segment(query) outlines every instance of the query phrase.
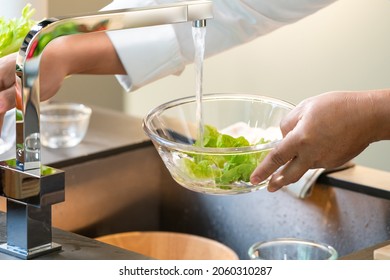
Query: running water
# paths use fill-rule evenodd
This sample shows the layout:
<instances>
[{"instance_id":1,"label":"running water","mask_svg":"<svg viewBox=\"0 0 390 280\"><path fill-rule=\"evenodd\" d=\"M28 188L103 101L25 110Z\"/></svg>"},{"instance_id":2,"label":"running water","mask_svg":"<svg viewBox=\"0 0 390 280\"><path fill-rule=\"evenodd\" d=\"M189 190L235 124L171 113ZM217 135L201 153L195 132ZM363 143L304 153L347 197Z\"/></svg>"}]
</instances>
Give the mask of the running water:
<instances>
[{"instance_id":1,"label":"running water","mask_svg":"<svg viewBox=\"0 0 390 280\"><path fill-rule=\"evenodd\" d=\"M205 43L206 27L192 27L192 32L194 44L195 52L195 56L194 61L196 78L195 82L196 98L196 122L198 127L197 130L197 137L199 146L203 146L203 134L204 130L203 125L203 110L202 106L203 86L203 67L205 47Z\"/></svg>"}]
</instances>

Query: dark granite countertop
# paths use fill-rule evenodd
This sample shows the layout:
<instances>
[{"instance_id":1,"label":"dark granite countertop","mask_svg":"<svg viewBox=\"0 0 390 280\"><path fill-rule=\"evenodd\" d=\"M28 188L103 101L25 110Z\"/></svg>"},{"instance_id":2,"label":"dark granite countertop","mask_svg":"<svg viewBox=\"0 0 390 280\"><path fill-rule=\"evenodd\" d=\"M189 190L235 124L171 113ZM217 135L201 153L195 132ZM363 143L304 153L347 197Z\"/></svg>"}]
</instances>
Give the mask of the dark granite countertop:
<instances>
[{"instance_id":1,"label":"dark granite countertop","mask_svg":"<svg viewBox=\"0 0 390 280\"><path fill-rule=\"evenodd\" d=\"M145 260L150 258L139 254L100 242L80 235L53 228L53 242L62 245L62 251L55 252L35 258L41 260L126 260ZM5 243L6 241L6 214L0 211L0 244ZM0 260L12 260L17 258L0 252Z\"/></svg>"}]
</instances>

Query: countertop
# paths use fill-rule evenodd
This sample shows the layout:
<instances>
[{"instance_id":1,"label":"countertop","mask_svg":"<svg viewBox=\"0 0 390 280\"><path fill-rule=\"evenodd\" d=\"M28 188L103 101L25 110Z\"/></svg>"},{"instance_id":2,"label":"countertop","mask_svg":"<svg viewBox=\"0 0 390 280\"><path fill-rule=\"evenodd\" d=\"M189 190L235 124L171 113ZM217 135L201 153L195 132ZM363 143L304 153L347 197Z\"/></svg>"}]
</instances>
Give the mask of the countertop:
<instances>
[{"instance_id":1,"label":"countertop","mask_svg":"<svg viewBox=\"0 0 390 280\"><path fill-rule=\"evenodd\" d=\"M373 260L373 254L374 250L381 248L385 246L390 245L390 240L383 242L375 245L358 251L347 255L340 258L340 260Z\"/></svg>"},{"instance_id":2,"label":"countertop","mask_svg":"<svg viewBox=\"0 0 390 280\"><path fill-rule=\"evenodd\" d=\"M334 172L322 174L318 179L316 183L320 183L356 192L361 193L380 198L390 199L390 172L380 170L358 165Z\"/></svg>"},{"instance_id":3,"label":"countertop","mask_svg":"<svg viewBox=\"0 0 390 280\"><path fill-rule=\"evenodd\" d=\"M53 228L53 242L62 245L62 251L54 252L40 257L34 258L40 260L114 260L145 260L150 258L136 253L113 246L76 234ZM0 244L5 243L6 241L6 214L0 211ZM12 260L17 258L0 252L0 260Z\"/></svg>"}]
</instances>

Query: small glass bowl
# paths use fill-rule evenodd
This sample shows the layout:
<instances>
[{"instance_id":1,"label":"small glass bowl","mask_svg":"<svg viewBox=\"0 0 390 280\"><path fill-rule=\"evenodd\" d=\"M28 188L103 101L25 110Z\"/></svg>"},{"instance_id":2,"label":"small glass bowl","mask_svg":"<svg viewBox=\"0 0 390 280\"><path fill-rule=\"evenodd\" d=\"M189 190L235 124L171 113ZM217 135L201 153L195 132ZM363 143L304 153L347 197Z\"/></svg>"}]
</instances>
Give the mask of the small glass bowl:
<instances>
[{"instance_id":1,"label":"small glass bowl","mask_svg":"<svg viewBox=\"0 0 390 280\"><path fill-rule=\"evenodd\" d=\"M332 246L322 243L312 241L293 238L280 238L278 239L256 243L251 246L248 252L249 258L253 260L334 260L338 258L338 253Z\"/></svg>"},{"instance_id":2,"label":"small glass bowl","mask_svg":"<svg viewBox=\"0 0 390 280\"><path fill-rule=\"evenodd\" d=\"M193 191L210 194L239 194L258 190L267 186L268 179L256 185L249 183L249 177L254 169L282 138L282 134L279 127L281 120L290 112L294 105L284 101L264 96L245 94L207 94L202 97L202 106L203 126L199 126L198 117L200 112L195 96L178 99L161 105L150 111L144 119L143 128L152 141L171 175L180 185ZM250 145L237 147L221 147L217 145L213 147L206 147L195 142L200 134L200 127L210 126L214 128L220 133L228 135L217 139L244 136ZM219 142L212 136L207 140ZM204 130L205 135L211 131Z\"/></svg>"},{"instance_id":3,"label":"small glass bowl","mask_svg":"<svg viewBox=\"0 0 390 280\"><path fill-rule=\"evenodd\" d=\"M43 146L55 149L58 148L67 148L76 146L82 141L86 134L89 125L90 117L92 112L91 108L82 104L74 103L50 103L41 105L40 112L40 139Z\"/></svg>"}]
</instances>

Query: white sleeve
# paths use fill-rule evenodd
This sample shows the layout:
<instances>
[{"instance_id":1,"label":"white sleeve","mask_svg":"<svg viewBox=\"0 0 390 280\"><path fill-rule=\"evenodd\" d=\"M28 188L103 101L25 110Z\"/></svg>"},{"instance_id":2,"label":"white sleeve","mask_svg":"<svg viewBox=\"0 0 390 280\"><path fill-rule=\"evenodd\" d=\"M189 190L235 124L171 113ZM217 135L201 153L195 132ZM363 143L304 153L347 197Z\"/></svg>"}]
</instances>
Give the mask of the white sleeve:
<instances>
[{"instance_id":1,"label":"white sleeve","mask_svg":"<svg viewBox=\"0 0 390 280\"><path fill-rule=\"evenodd\" d=\"M166 25L107 32L127 72L127 75L117 75L118 80L125 89L129 91L171 74L180 74L188 63L192 63L193 57L193 46L191 24L184 24ZM335 0L213 0L213 10L214 18L207 21L205 57L213 55L250 41L258 37L268 33L284 25L292 23L307 16L336 1ZM172 0L115 0L103 9L105 10L149 6L172 2Z\"/></svg>"}]
</instances>

